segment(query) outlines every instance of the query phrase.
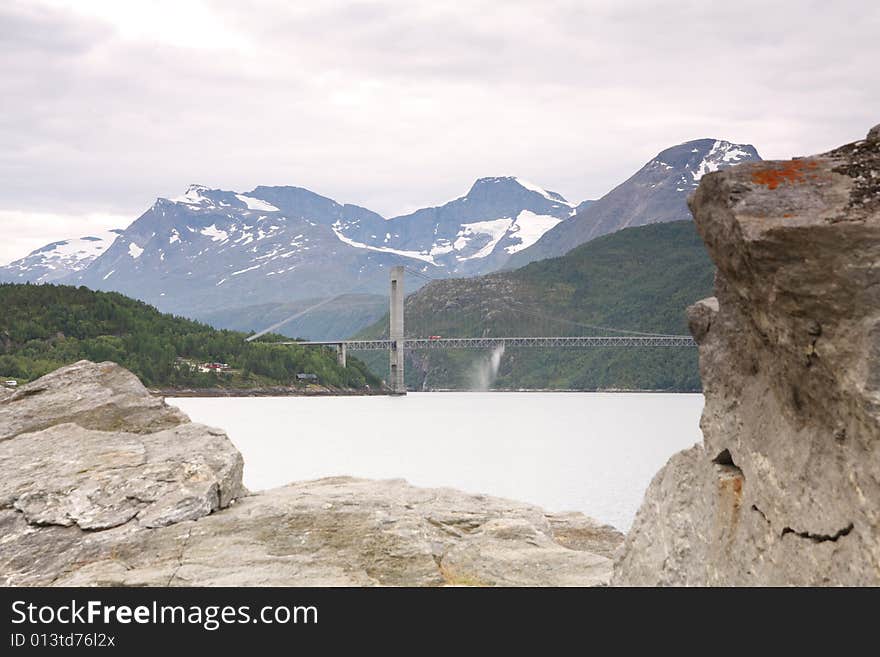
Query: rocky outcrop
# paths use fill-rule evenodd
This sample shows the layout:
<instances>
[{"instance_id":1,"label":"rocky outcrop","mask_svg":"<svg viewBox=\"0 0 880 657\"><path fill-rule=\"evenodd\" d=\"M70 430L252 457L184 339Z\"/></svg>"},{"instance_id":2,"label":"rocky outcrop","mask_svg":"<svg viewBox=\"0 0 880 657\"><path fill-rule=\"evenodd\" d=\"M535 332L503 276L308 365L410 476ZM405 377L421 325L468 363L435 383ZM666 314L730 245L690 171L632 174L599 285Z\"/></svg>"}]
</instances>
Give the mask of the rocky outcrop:
<instances>
[{"instance_id":1,"label":"rocky outcrop","mask_svg":"<svg viewBox=\"0 0 880 657\"><path fill-rule=\"evenodd\" d=\"M705 176L690 203L697 226L717 267L716 295L689 308L690 328L699 344L701 374L706 402L701 422L704 442L673 457L654 479L614 567L616 585L880 585L880 215L880 125L866 139L821 155L788 161L747 164Z\"/></svg>"},{"instance_id":2,"label":"rocky outcrop","mask_svg":"<svg viewBox=\"0 0 880 657\"><path fill-rule=\"evenodd\" d=\"M550 514L527 504L444 489L421 489L400 480L374 481L341 477L298 483L253 495L242 489L242 458L222 431L190 422L183 414L149 395L134 376L112 363L93 364L84 361L52 373L0 401L0 513L0 584L11 585L494 585L598 585L610 581L611 555L623 538L619 533L580 514ZM41 415L35 399L44 401L48 415Z\"/></svg>"},{"instance_id":3,"label":"rocky outcrop","mask_svg":"<svg viewBox=\"0 0 880 657\"><path fill-rule=\"evenodd\" d=\"M0 507L17 509L29 525L76 526L84 530L108 529L133 521L143 527L158 527L201 517L226 506L241 493L242 458L222 431L187 422L171 429L146 435L85 429L75 424L65 423L38 432L21 434L0 444Z\"/></svg>"},{"instance_id":4,"label":"rocky outcrop","mask_svg":"<svg viewBox=\"0 0 880 657\"><path fill-rule=\"evenodd\" d=\"M182 412L165 404L163 400L149 395L140 382L133 374L113 363L94 364L88 361L81 361L72 365L58 369L6 396L0 406L0 443L23 433L36 431L67 422L73 422L86 429L147 433L176 426L189 420Z\"/></svg>"},{"instance_id":5,"label":"rocky outcrop","mask_svg":"<svg viewBox=\"0 0 880 657\"><path fill-rule=\"evenodd\" d=\"M8 585L228 585L316 585L325 586L408 585L593 585L608 582L612 561L586 549L568 549L556 541L553 526L541 509L505 500L464 494L453 490L416 488L401 480L373 481L340 477L300 483L241 498L232 507L202 518L151 529L119 527L101 532L83 532L75 528L53 527L29 533L25 516L6 512L4 532L19 536L13 549L0 545L0 571ZM593 540L585 544L604 552L621 540L610 543L598 527Z\"/></svg>"}]
</instances>

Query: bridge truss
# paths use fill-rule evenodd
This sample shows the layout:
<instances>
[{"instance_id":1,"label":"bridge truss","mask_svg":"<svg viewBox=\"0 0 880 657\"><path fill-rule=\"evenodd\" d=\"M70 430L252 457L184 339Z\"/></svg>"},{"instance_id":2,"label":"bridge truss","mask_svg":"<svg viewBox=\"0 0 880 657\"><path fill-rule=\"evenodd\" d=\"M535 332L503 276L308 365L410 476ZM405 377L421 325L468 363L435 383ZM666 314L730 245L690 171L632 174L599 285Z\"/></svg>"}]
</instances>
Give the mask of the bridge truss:
<instances>
[{"instance_id":1,"label":"bridge truss","mask_svg":"<svg viewBox=\"0 0 880 657\"><path fill-rule=\"evenodd\" d=\"M670 335L668 336L560 336L524 337L441 338L407 338L396 341L396 346L405 350L438 349L490 349L498 346L515 347L549 348L568 347L576 348L597 347L697 347L692 336ZM345 340L343 341L298 341L282 342L278 344L296 344L304 346L320 346L337 347L343 344L347 350L356 351L388 350L395 346L395 340Z\"/></svg>"},{"instance_id":2,"label":"bridge truss","mask_svg":"<svg viewBox=\"0 0 880 657\"><path fill-rule=\"evenodd\" d=\"M625 335L502 337L457 338L453 337L404 337L404 266L393 266L390 273L389 339L364 340L284 341L273 344L327 347L336 348L339 365L346 367L347 351L389 351L389 369L388 386L393 394L406 395L404 379L404 355L406 351L441 349L493 349L500 346L519 348L635 348L643 347L692 348L697 346L692 336L654 334L582 324L568 320L560 320L569 325L580 325L581 329L606 331ZM246 339L252 341L278 328L282 325L327 304L334 298L319 303L295 314ZM422 274L405 269L425 278L430 278ZM513 311L535 315L524 310Z\"/></svg>"}]
</instances>

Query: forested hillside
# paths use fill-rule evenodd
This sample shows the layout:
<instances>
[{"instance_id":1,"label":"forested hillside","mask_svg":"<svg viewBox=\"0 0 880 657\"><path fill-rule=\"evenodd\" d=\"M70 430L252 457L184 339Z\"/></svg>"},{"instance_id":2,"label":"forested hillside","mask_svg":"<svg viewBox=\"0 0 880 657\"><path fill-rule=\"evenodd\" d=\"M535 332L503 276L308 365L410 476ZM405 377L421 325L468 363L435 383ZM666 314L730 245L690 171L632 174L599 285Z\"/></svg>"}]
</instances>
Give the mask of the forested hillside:
<instances>
[{"instance_id":1,"label":"forested hillside","mask_svg":"<svg viewBox=\"0 0 880 657\"><path fill-rule=\"evenodd\" d=\"M381 382L359 361L349 357L347 368L338 367L333 351L263 342L246 343L246 333L214 329L204 324L160 312L148 305L117 293L92 291L84 287L2 284L0 288L0 377L31 380L76 360L114 361L135 373L145 385L157 387L253 387L297 384L296 373L316 374L318 384L338 388L378 387ZM228 363L229 369L222 372L199 372L200 363Z\"/></svg>"},{"instance_id":2,"label":"forested hillside","mask_svg":"<svg viewBox=\"0 0 880 657\"><path fill-rule=\"evenodd\" d=\"M690 303L712 294L714 268L691 220L626 229L589 242L561 257L535 262L521 269L474 278L434 281L406 299L407 336L441 335L449 337L556 335L612 335L601 327L665 334L687 334L685 310ZM537 349L510 349L503 355L494 388L519 388L700 390L696 349L649 348ZM407 384L414 388L470 388L480 384L489 354L473 352L432 350L413 353L408 359ZM387 333L387 316L362 334L377 337ZM387 370L387 358L369 357L368 363L378 372Z\"/></svg>"}]
</instances>

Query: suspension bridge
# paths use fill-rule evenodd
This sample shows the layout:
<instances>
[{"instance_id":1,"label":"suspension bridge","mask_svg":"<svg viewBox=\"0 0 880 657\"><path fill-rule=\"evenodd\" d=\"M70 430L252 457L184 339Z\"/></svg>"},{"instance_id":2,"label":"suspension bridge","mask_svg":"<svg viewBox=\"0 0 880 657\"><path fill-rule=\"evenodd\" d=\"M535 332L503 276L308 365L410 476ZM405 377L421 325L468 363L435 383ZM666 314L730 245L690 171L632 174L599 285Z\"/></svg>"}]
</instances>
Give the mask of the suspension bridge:
<instances>
[{"instance_id":1,"label":"suspension bridge","mask_svg":"<svg viewBox=\"0 0 880 657\"><path fill-rule=\"evenodd\" d=\"M622 348L653 347L693 348L697 345L691 336L658 334L592 326L568 320L555 320L578 326L594 328L603 332L622 333L627 335L552 336L494 337L446 337L435 335L424 337L406 337L404 331L404 271L432 280L419 272L399 266L391 267L390 280L389 335L388 339L352 339L309 341L282 341L274 344L284 344L336 348L339 365L346 366L347 351L364 351L387 350L389 354L389 378L387 383L392 394L406 395L406 388L404 382L404 356L406 351L432 349L491 349L497 347L574 348L617 347ZM325 300L307 308L247 338L252 341L335 300Z\"/></svg>"}]
</instances>

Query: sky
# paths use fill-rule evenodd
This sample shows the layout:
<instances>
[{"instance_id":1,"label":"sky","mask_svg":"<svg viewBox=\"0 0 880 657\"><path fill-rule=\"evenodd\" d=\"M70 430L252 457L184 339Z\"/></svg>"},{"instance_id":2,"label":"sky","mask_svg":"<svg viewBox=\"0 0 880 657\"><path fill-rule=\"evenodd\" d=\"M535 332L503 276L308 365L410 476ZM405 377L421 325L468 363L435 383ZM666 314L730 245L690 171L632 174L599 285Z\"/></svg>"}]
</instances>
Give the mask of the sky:
<instances>
[{"instance_id":1,"label":"sky","mask_svg":"<svg viewBox=\"0 0 880 657\"><path fill-rule=\"evenodd\" d=\"M530 0L318 2L215 0L3 0L0 9L0 261L4 264L46 243L132 222L158 198L180 195L191 182L244 192L258 185L295 185L392 216L462 195L479 176L518 175L576 201L602 196L667 146L706 136L753 144L766 159L816 153L861 138L880 118L880 4L875 0L706 2L702 0Z\"/></svg>"}]
</instances>

